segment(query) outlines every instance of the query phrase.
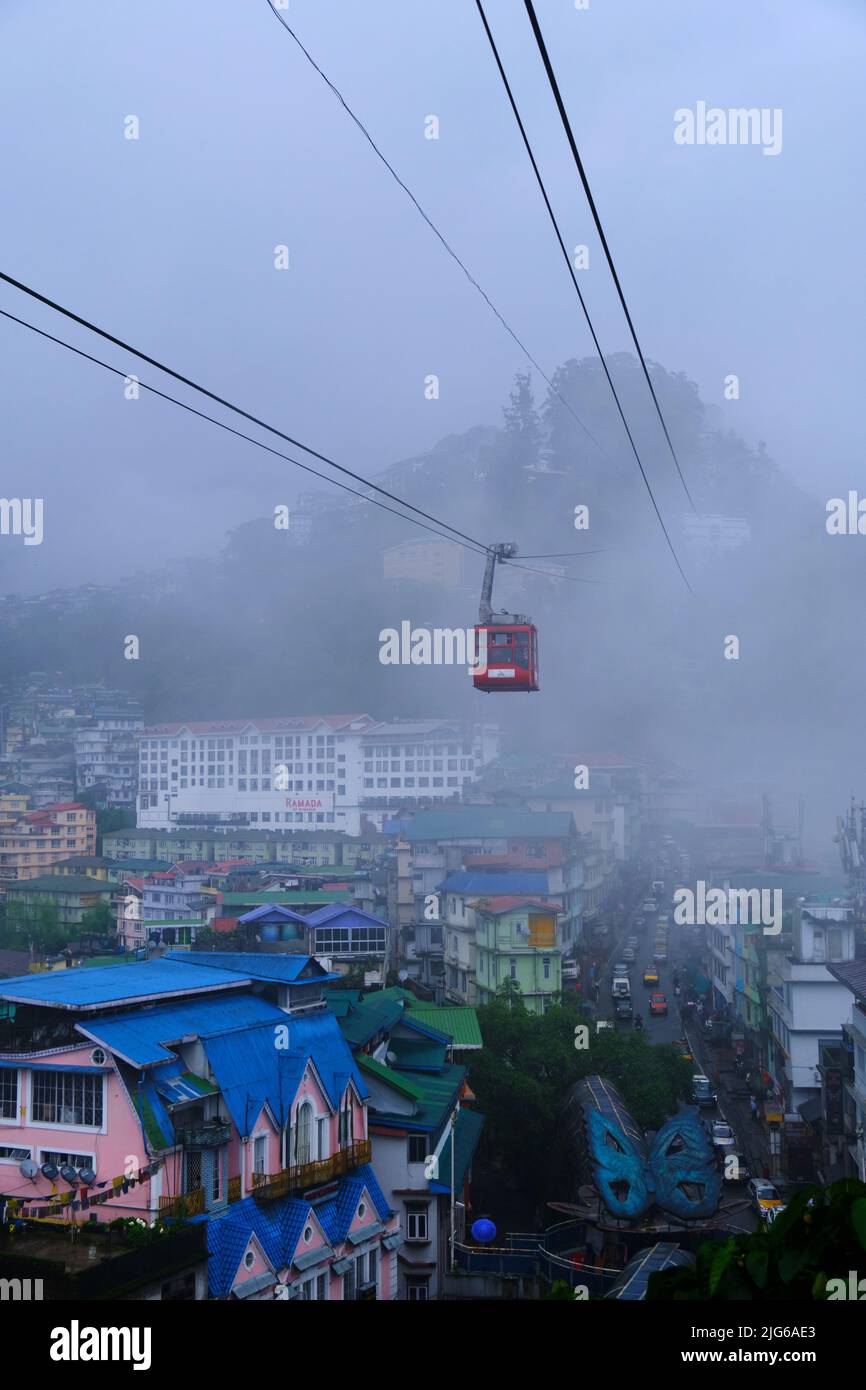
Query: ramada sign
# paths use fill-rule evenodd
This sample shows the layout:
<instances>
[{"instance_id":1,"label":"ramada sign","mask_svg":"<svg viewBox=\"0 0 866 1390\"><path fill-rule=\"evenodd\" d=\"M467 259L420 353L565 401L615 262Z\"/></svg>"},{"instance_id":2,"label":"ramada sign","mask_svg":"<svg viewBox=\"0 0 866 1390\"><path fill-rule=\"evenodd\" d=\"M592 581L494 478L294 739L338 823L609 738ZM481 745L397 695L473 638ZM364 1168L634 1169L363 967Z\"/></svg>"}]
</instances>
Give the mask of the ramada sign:
<instances>
[{"instance_id":1,"label":"ramada sign","mask_svg":"<svg viewBox=\"0 0 866 1390\"><path fill-rule=\"evenodd\" d=\"M325 802L319 797L313 798L285 798L285 807L295 811L320 811L324 809Z\"/></svg>"}]
</instances>

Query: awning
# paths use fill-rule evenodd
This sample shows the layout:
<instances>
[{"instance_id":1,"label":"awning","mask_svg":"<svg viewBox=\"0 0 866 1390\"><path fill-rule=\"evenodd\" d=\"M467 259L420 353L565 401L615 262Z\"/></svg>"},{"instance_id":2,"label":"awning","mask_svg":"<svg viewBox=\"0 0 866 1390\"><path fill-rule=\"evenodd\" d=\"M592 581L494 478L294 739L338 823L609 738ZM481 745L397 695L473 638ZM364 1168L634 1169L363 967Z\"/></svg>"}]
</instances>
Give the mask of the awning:
<instances>
[{"instance_id":1,"label":"awning","mask_svg":"<svg viewBox=\"0 0 866 1390\"><path fill-rule=\"evenodd\" d=\"M338 1275L343 1275L351 1268L354 1262L354 1257L345 1257L332 1265L333 1272Z\"/></svg>"},{"instance_id":2,"label":"awning","mask_svg":"<svg viewBox=\"0 0 866 1390\"><path fill-rule=\"evenodd\" d=\"M305 1252L299 1255L296 1254L292 1262L295 1267L302 1272L312 1267L322 1263L332 1258L334 1253L332 1246L325 1245L316 1249Z\"/></svg>"},{"instance_id":3,"label":"awning","mask_svg":"<svg viewBox=\"0 0 866 1390\"><path fill-rule=\"evenodd\" d=\"M402 1235L399 1231L383 1237L381 1244L383 1248L390 1251L395 1249L401 1245L403 1241Z\"/></svg>"},{"instance_id":4,"label":"awning","mask_svg":"<svg viewBox=\"0 0 866 1390\"><path fill-rule=\"evenodd\" d=\"M250 1278L232 1289L233 1294L240 1299L245 1299L267 1287L275 1285L276 1281L274 1273L267 1271Z\"/></svg>"},{"instance_id":5,"label":"awning","mask_svg":"<svg viewBox=\"0 0 866 1390\"><path fill-rule=\"evenodd\" d=\"M382 1234L386 1229L381 1222L377 1222L369 1226L349 1233L347 1238L352 1245L356 1246L368 1240L376 1237Z\"/></svg>"}]
</instances>

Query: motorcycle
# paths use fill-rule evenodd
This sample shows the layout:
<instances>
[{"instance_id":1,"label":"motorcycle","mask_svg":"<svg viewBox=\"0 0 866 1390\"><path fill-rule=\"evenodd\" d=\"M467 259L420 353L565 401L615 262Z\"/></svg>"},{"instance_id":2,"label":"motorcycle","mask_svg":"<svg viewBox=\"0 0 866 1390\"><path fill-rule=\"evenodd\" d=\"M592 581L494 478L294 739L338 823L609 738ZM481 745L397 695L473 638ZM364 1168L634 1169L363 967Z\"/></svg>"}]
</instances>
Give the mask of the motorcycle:
<instances>
[{"instance_id":1,"label":"motorcycle","mask_svg":"<svg viewBox=\"0 0 866 1390\"><path fill-rule=\"evenodd\" d=\"M635 1015L634 1020L634 1028L637 1030L643 1030L643 1021L640 1015Z\"/></svg>"}]
</instances>

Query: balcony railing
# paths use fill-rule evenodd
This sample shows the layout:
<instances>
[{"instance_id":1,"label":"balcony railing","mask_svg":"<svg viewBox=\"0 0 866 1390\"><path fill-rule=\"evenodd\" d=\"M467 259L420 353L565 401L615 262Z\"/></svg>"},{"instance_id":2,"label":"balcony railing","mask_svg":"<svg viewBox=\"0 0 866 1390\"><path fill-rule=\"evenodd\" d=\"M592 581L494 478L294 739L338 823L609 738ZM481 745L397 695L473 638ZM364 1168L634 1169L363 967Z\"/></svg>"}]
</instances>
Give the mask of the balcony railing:
<instances>
[{"instance_id":1,"label":"balcony railing","mask_svg":"<svg viewBox=\"0 0 866 1390\"><path fill-rule=\"evenodd\" d=\"M203 1189L199 1189L173 1197L167 1196L161 1196L159 1200L159 1215L163 1220L168 1218L183 1220L204 1212L205 1208L204 1193Z\"/></svg>"},{"instance_id":2,"label":"balcony railing","mask_svg":"<svg viewBox=\"0 0 866 1390\"><path fill-rule=\"evenodd\" d=\"M229 1121L203 1121L197 1124L178 1129L177 1134L178 1142L192 1149L206 1149L215 1148L227 1143L231 1136L231 1127Z\"/></svg>"},{"instance_id":3,"label":"balcony railing","mask_svg":"<svg viewBox=\"0 0 866 1390\"><path fill-rule=\"evenodd\" d=\"M371 1161L372 1146L370 1139L356 1142L339 1150L329 1158L287 1168L274 1175L253 1174L253 1195L260 1201L275 1200L293 1192L325 1183Z\"/></svg>"}]
</instances>

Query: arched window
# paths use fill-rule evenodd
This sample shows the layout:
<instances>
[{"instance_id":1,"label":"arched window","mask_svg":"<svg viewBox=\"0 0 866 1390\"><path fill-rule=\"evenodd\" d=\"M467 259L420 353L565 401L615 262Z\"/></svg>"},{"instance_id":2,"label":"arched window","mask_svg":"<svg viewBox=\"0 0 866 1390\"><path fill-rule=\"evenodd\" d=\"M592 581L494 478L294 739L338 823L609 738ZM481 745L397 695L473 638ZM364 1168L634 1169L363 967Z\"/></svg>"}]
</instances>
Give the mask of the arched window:
<instances>
[{"instance_id":1,"label":"arched window","mask_svg":"<svg viewBox=\"0 0 866 1390\"><path fill-rule=\"evenodd\" d=\"M308 1164L311 1160L311 1143L313 1110L311 1105L305 1101L298 1108L295 1131L295 1165L301 1165Z\"/></svg>"}]
</instances>

